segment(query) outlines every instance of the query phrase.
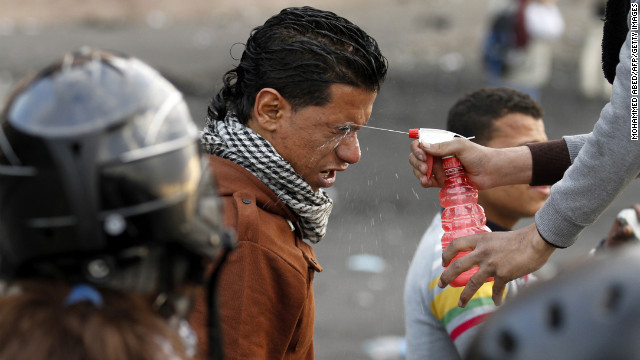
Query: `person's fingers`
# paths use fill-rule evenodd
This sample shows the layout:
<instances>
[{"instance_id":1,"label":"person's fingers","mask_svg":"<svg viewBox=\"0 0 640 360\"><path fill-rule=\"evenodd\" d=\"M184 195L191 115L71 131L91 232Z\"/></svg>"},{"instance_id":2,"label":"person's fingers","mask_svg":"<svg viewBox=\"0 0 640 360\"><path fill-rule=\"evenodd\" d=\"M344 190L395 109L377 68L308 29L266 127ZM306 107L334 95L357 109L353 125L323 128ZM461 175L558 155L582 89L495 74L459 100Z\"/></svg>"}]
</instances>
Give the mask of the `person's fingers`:
<instances>
[{"instance_id":1,"label":"person's fingers","mask_svg":"<svg viewBox=\"0 0 640 360\"><path fill-rule=\"evenodd\" d=\"M494 277L493 299L496 304L500 304L507 282L530 273L540 268L548 259L555 249L542 238L537 230L535 223L513 232L485 233L462 237L452 241L443 253L443 261L447 261L458 252L473 250L471 252L450 263L440 276L439 287L444 287L463 272L478 266L477 272L473 275L461 293L459 302L459 306L465 307L467 303L487 279Z\"/></svg>"},{"instance_id":2,"label":"person's fingers","mask_svg":"<svg viewBox=\"0 0 640 360\"><path fill-rule=\"evenodd\" d=\"M614 239L620 238L624 238L630 235L631 228L627 225L622 224L619 220L615 219L614 222L612 230Z\"/></svg>"},{"instance_id":3,"label":"person's fingers","mask_svg":"<svg viewBox=\"0 0 640 360\"><path fill-rule=\"evenodd\" d=\"M459 300L458 307L465 307L474 295L486 281L490 276L486 274L486 272L478 270L469 280L461 293Z\"/></svg>"},{"instance_id":4,"label":"person's fingers","mask_svg":"<svg viewBox=\"0 0 640 360\"><path fill-rule=\"evenodd\" d=\"M431 180L425 175L418 170L414 168L413 171L414 176L420 181L421 186L425 188L437 186L437 185L434 180Z\"/></svg>"},{"instance_id":5,"label":"person's fingers","mask_svg":"<svg viewBox=\"0 0 640 360\"><path fill-rule=\"evenodd\" d=\"M437 184L434 180L430 180L429 176L427 174L426 176L428 165L422 162L417 161L412 153L409 157L409 161L412 166L412 171L414 175L419 181L422 187L426 188L431 187L437 186Z\"/></svg>"},{"instance_id":6,"label":"person's fingers","mask_svg":"<svg viewBox=\"0 0 640 360\"><path fill-rule=\"evenodd\" d=\"M476 255L472 252L456 259L449 264L444 270L440 277L438 284L439 287L442 288L446 287L449 283L458 277L459 275L475 266L476 262Z\"/></svg>"},{"instance_id":7,"label":"person's fingers","mask_svg":"<svg viewBox=\"0 0 640 360\"><path fill-rule=\"evenodd\" d=\"M409 158L408 158L414 175L420 182L421 186L426 188L431 187L442 187L446 178L442 166L440 159L436 160L431 156L425 156L428 160L426 162L418 159L416 153L410 153Z\"/></svg>"},{"instance_id":8,"label":"person's fingers","mask_svg":"<svg viewBox=\"0 0 640 360\"><path fill-rule=\"evenodd\" d=\"M444 270L440 276L437 286L440 288L444 288L449 285L449 283L458 277L464 270L460 271L457 270L460 269L456 266L452 266L456 263L455 261L452 265L446 268Z\"/></svg>"},{"instance_id":9,"label":"person's fingers","mask_svg":"<svg viewBox=\"0 0 640 360\"><path fill-rule=\"evenodd\" d=\"M457 155L460 150L464 147L465 143L470 141L462 138L455 138L454 140L438 143L432 144L424 142L420 143L420 147L424 150L425 153L438 157L454 155Z\"/></svg>"},{"instance_id":10,"label":"person's fingers","mask_svg":"<svg viewBox=\"0 0 640 360\"><path fill-rule=\"evenodd\" d=\"M414 169L414 174L416 169L421 175L421 176L427 174L428 168L428 164L425 162L418 159L414 153L409 154L409 162L413 169Z\"/></svg>"},{"instance_id":11,"label":"person's fingers","mask_svg":"<svg viewBox=\"0 0 640 360\"><path fill-rule=\"evenodd\" d=\"M624 225L619 228L619 233L618 237L625 238L623 239L629 238L632 234L633 236L633 230L631 226L629 225Z\"/></svg>"},{"instance_id":12,"label":"person's fingers","mask_svg":"<svg viewBox=\"0 0 640 360\"><path fill-rule=\"evenodd\" d=\"M410 146L411 152L417 159L421 161L425 161L426 159L426 153L420 146L419 140L415 140L411 142Z\"/></svg>"},{"instance_id":13,"label":"person's fingers","mask_svg":"<svg viewBox=\"0 0 640 360\"><path fill-rule=\"evenodd\" d=\"M420 149L420 143L418 139L411 141L410 146L412 152L418 149Z\"/></svg>"},{"instance_id":14,"label":"person's fingers","mask_svg":"<svg viewBox=\"0 0 640 360\"><path fill-rule=\"evenodd\" d=\"M506 286L507 283L498 278L494 278L494 284L492 290L492 298L496 306L500 306L502 302L503 297Z\"/></svg>"},{"instance_id":15,"label":"person's fingers","mask_svg":"<svg viewBox=\"0 0 640 360\"><path fill-rule=\"evenodd\" d=\"M443 263L443 267L449 265L449 262L455 258L459 252L467 251L471 251L475 249L478 239L481 235L474 235L466 236L455 239L444 249L442 257Z\"/></svg>"},{"instance_id":16,"label":"person's fingers","mask_svg":"<svg viewBox=\"0 0 640 360\"><path fill-rule=\"evenodd\" d=\"M423 175L420 179L421 185L422 187L427 188L433 187L437 187L439 186L437 182L433 178L429 178L425 175Z\"/></svg>"},{"instance_id":17,"label":"person's fingers","mask_svg":"<svg viewBox=\"0 0 640 360\"><path fill-rule=\"evenodd\" d=\"M420 170L413 167L412 166L412 171L415 177L419 180L421 180L422 177L425 176Z\"/></svg>"}]
</instances>

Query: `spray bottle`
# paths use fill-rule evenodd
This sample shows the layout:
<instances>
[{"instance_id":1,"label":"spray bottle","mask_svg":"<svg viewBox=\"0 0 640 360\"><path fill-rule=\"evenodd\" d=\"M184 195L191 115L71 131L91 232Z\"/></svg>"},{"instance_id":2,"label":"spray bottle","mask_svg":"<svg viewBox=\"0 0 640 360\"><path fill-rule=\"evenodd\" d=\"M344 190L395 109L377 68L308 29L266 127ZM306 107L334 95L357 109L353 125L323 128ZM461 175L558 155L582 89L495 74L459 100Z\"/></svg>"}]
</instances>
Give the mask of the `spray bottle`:
<instances>
[{"instance_id":1,"label":"spray bottle","mask_svg":"<svg viewBox=\"0 0 640 360\"><path fill-rule=\"evenodd\" d=\"M477 186L467 176L461 163L455 156L442 157L446 178L445 183L439 194L440 204L444 209L441 216L444 233L441 240L443 252L453 239L464 236L491 231L486 225L486 219L483 208L477 202L478 195ZM408 137L419 139L420 143L438 143L448 141L459 135L445 130L421 128L422 129L411 129ZM465 286L471 277L477 272L478 268L474 267L461 274L449 284L455 287ZM428 156L427 162L429 169L427 176L430 176L434 157ZM453 260L457 259L468 253L468 251L459 253ZM485 281L493 281L492 277Z\"/></svg>"}]
</instances>

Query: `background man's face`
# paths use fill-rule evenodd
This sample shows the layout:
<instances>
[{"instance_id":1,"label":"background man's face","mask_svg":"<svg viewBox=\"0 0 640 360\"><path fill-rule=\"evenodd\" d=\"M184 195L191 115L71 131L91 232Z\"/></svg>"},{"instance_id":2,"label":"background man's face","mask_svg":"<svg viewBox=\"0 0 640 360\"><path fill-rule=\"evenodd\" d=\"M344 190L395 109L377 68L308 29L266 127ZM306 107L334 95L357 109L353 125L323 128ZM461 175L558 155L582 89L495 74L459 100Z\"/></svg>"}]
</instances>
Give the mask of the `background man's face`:
<instances>
[{"instance_id":1,"label":"background man's face","mask_svg":"<svg viewBox=\"0 0 640 360\"><path fill-rule=\"evenodd\" d=\"M328 188L335 183L337 171L345 171L350 164L358 163L360 156L360 150L356 132L360 126L366 124L371 114L376 93L344 84L332 84L330 89L331 93L331 101L324 106L310 106L287 113L282 123L270 139L271 143L281 156L290 163L296 172L305 179L315 192L322 188Z\"/></svg>"},{"instance_id":2,"label":"background man's face","mask_svg":"<svg viewBox=\"0 0 640 360\"><path fill-rule=\"evenodd\" d=\"M513 185L479 191L479 203L483 206L488 219L510 229L520 218L533 216L540 208L549 195L549 186L533 187L527 185ZM494 122L492 139L484 145L496 148L501 148L517 146L533 142L547 141L543 120L519 113L512 113L504 116Z\"/></svg>"}]
</instances>

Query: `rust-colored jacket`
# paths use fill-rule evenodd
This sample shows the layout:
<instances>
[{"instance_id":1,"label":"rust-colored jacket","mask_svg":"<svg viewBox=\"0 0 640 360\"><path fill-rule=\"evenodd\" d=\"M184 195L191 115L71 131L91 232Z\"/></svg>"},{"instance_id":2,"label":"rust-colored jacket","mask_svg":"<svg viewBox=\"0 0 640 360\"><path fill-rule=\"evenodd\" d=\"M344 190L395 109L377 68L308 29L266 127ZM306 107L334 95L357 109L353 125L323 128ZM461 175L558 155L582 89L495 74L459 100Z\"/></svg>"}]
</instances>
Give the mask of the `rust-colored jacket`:
<instances>
[{"instance_id":1,"label":"rust-colored jacket","mask_svg":"<svg viewBox=\"0 0 640 360\"><path fill-rule=\"evenodd\" d=\"M238 240L237 248L230 253L221 271L218 292L225 360L246 359L313 359L314 300L312 287L313 273L323 271L318 264L312 247L301 240L299 228L292 229L298 218L265 184L241 166L220 157L210 156L217 188L222 198L226 224L235 230ZM207 358L207 308L204 290L197 294L190 323L198 335L200 358Z\"/></svg>"}]
</instances>

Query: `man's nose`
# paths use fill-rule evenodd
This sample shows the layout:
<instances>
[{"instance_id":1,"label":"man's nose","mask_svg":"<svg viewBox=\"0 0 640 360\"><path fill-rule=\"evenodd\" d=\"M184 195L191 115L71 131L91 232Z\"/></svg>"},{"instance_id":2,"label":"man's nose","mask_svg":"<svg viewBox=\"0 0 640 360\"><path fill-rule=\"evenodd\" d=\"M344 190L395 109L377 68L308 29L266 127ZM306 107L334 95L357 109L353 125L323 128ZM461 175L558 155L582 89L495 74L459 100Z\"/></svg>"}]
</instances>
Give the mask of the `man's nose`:
<instances>
[{"instance_id":1,"label":"man's nose","mask_svg":"<svg viewBox=\"0 0 640 360\"><path fill-rule=\"evenodd\" d=\"M350 164L356 164L360 159L361 153L359 144L356 133L352 133L342 139L336 149L337 156L342 160Z\"/></svg>"}]
</instances>

